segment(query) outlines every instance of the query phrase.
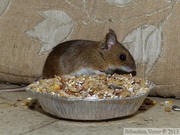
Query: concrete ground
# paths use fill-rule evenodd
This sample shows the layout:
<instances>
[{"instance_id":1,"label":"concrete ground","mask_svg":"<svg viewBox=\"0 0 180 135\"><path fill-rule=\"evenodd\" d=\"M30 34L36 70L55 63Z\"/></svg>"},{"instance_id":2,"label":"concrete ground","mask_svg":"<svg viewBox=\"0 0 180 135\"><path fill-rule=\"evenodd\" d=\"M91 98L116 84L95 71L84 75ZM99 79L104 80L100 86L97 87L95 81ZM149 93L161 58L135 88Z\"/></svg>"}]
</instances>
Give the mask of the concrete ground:
<instances>
[{"instance_id":1,"label":"concrete ground","mask_svg":"<svg viewBox=\"0 0 180 135\"><path fill-rule=\"evenodd\" d=\"M131 116L127 117L110 120L104 121L77 121L61 119L48 114L45 112L38 106L34 109L30 109L26 106L23 105L28 98L33 96L28 93L24 92L0 92L0 135L62 135L97 135L95 134L102 135L119 135L123 134L124 128L149 128L180 128L180 111L176 111L172 110L169 112L165 112L165 107L161 105L161 102L165 103L165 101L169 100L173 101L173 104L180 105L180 100L168 98L169 99L153 97L148 97L151 99L157 101L157 104L153 106L148 106L148 109L144 111L139 111L135 114ZM0 88L3 88L5 86L0 85Z\"/></svg>"}]
</instances>

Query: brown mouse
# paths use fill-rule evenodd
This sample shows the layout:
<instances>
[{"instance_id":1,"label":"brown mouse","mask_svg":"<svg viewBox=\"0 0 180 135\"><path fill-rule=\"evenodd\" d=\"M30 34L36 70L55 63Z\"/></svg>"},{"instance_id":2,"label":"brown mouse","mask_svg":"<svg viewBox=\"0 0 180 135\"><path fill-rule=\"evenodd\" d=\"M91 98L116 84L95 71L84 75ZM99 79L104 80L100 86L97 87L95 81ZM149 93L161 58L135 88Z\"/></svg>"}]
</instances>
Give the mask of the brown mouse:
<instances>
[{"instance_id":1,"label":"brown mouse","mask_svg":"<svg viewBox=\"0 0 180 135\"><path fill-rule=\"evenodd\" d=\"M110 31L106 34L105 41L102 42L85 40L75 40L67 41L58 45L50 52L49 56L48 56L43 69L42 76L43 79L52 78L56 75L60 76L69 75L93 74L111 74L116 73L120 74L127 73L135 73L136 71L135 61L130 53L122 44L118 42L116 33L111 29L108 30ZM20 89L16 88L18 89L14 89L11 91L17 91ZM6 89L10 91L12 89Z\"/></svg>"},{"instance_id":2,"label":"brown mouse","mask_svg":"<svg viewBox=\"0 0 180 135\"><path fill-rule=\"evenodd\" d=\"M49 55L44 66L43 73L43 78L53 78L55 74L61 76L66 75L70 75L91 74L98 74L105 73L112 74L116 72L134 72L136 69L135 62L132 56L126 48L121 44L117 41L117 37L115 32L114 31L110 29L108 33L107 32L105 40L106 41L102 42L83 40L74 40L65 42L58 45L57 45Z\"/></svg>"}]
</instances>

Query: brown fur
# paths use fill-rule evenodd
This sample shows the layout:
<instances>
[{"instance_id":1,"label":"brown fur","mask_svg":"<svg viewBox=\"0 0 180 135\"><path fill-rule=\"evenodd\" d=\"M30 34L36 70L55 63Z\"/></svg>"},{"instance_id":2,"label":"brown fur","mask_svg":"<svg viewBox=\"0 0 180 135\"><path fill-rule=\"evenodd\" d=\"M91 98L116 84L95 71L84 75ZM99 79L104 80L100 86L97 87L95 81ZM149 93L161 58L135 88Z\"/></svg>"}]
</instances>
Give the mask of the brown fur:
<instances>
[{"instance_id":1,"label":"brown fur","mask_svg":"<svg viewBox=\"0 0 180 135\"><path fill-rule=\"evenodd\" d=\"M57 45L49 55L44 66L43 73L43 78L51 78L55 76L53 75L58 75L60 76L73 73L83 68L91 68L95 70L98 70L102 72L108 73L111 66L114 67L128 66L133 71L135 71L135 63L133 58L127 49L123 46L117 41L117 37L114 31L110 29L109 33L107 33L105 42L101 42L84 40L74 40L65 42L58 45ZM120 54L125 54L127 58L127 60L126 61L122 61L118 58ZM110 46L109 45L109 44L113 44L114 45ZM113 72L112 70L110 73Z\"/></svg>"}]
</instances>

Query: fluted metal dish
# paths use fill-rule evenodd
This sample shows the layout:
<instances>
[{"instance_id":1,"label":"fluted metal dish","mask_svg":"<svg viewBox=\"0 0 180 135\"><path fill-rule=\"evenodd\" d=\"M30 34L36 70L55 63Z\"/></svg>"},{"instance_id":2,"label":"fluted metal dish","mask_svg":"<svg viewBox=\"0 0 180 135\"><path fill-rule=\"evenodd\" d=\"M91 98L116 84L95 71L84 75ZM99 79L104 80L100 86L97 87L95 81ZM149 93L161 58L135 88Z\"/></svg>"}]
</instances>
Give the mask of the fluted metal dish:
<instances>
[{"instance_id":1,"label":"fluted metal dish","mask_svg":"<svg viewBox=\"0 0 180 135\"><path fill-rule=\"evenodd\" d=\"M28 89L26 91L33 93L35 97L36 97L43 109L45 111L60 118L72 119L77 120L102 120L116 118L127 116L132 114L136 112L142 104L144 100L152 89L154 88L154 84L153 83L149 81L150 87L148 91L144 94L139 96L123 98L123 99L118 98L96 99L89 99L65 98L54 95L43 93L35 92Z\"/></svg>"}]
</instances>

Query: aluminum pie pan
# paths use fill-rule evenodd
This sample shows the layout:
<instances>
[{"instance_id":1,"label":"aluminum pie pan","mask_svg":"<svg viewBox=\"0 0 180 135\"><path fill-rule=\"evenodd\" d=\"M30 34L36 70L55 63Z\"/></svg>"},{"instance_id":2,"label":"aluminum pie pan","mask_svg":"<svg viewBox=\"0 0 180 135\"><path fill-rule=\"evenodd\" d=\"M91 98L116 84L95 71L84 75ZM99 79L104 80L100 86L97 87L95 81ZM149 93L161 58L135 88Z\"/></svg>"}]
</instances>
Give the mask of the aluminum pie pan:
<instances>
[{"instance_id":1,"label":"aluminum pie pan","mask_svg":"<svg viewBox=\"0 0 180 135\"><path fill-rule=\"evenodd\" d=\"M50 94L31 91L30 89L26 89L26 91L32 93L37 99L45 112L49 113L60 118L70 119L75 120L105 120L109 119L118 118L134 114L139 108L142 104L144 100L148 95L150 91L154 88L154 83L153 83L149 81L147 82L151 85L147 92L142 95L138 96L123 98L122 99L118 98L95 99L88 99L74 98L70 98L58 97L60 96Z\"/></svg>"}]
</instances>

